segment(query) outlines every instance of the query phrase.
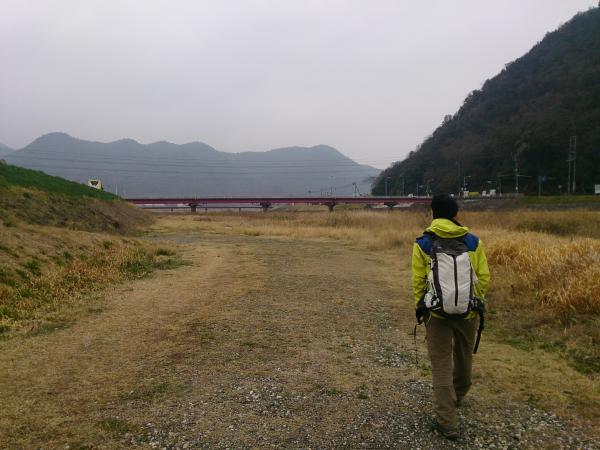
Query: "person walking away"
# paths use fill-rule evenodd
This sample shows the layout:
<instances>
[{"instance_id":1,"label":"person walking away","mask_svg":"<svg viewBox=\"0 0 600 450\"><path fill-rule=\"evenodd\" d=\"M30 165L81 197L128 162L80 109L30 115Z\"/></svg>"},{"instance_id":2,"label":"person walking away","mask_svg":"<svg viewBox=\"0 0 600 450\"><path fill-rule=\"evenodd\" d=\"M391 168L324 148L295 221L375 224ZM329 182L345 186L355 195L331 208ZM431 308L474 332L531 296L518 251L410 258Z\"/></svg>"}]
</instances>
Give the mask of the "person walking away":
<instances>
[{"instance_id":1,"label":"person walking away","mask_svg":"<svg viewBox=\"0 0 600 450\"><path fill-rule=\"evenodd\" d=\"M415 240L412 257L412 281L418 322L424 319L426 324L427 346L432 368L434 411L433 427L452 441L458 438L458 419L457 410L471 386L472 356L474 350L478 312L480 312L480 333L482 328L484 297L490 281L489 269L481 240L458 222L458 204L453 197L444 194L434 196L431 202L433 220L422 236Z\"/></svg>"}]
</instances>

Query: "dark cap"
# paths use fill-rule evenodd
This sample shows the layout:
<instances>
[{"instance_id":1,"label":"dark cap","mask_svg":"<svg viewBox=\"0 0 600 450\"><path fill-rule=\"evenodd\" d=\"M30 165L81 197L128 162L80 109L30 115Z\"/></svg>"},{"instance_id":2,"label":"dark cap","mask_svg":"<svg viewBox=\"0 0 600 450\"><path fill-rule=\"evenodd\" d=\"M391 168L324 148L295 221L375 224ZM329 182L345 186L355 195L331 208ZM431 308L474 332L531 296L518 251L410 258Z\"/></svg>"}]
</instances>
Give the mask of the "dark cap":
<instances>
[{"instance_id":1,"label":"dark cap","mask_svg":"<svg viewBox=\"0 0 600 450\"><path fill-rule=\"evenodd\" d=\"M442 218L452 220L457 214L459 209L457 203L455 199L449 195L445 194L440 194L433 197L431 203L431 207L434 219Z\"/></svg>"}]
</instances>

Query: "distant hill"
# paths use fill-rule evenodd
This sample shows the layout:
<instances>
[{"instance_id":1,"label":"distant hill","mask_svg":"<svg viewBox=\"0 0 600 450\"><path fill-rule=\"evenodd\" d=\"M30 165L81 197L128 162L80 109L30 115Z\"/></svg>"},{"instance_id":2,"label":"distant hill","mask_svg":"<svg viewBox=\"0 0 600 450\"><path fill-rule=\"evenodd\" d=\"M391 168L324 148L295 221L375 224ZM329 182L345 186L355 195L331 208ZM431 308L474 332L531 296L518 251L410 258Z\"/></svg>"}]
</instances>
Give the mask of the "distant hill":
<instances>
[{"instance_id":1,"label":"distant hill","mask_svg":"<svg viewBox=\"0 0 600 450\"><path fill-rule=\"evenodd\" d=\"M379 173L378 169L358 164L332 147L321 145L309 148L299 147L282 148L264 152L227 153L219 151L200 141L179 145L163 141L145 145L130 139L125 139L109 143L94 142L77 139L63 133L52 133L40 137L23 149L15 151L6 157L8 163L39 170L79 182L85 182L91 178L100 178L107 189L126 197L167 196L305 195L310 193L323 194L333 186L337 195L344 195L354 193L354 181L362 193L369 191L373 178Z\"/></svg>"},{"instance_id":2,"label":"distant hill","mask_svg":"<svg viewBox=\"0 0 600 450\"><path fill-rule=\"evenodd\" d=\"M0 144L0 158L12 152L13 150L13 149L1 143Z\"/></svg>"},{"instance_id":3,"label":"distant hill","mask_svg":"<svg viewBox=\"0 0 600 450\"><path fill-rule=\"evenodd\" d=\"M500 186L504 192L513 192L515 183L514 173L516 156L519 173L526 176L519 179L520 192L537 193L539 175L544 177L543 192L555 194L566 190L568 175L568 149L570 136L577 136L576 188L579 193L593 193L593 183L600 183L600 9L595 8L583 13L578 14L556 31L549 33L524 56L507 65L501 73L484 83L482 89L473 91L454 115L446 117L443 123L413 152L404 160L393 165L381 173L373 187L374 194L383 194L387 177L390 193L401 193L403 184L405 193L415 193L418 184L422 193L428 182L434 192L457 192L461 184L466 183L470 191Z\"/></svg>"}]
</instances>

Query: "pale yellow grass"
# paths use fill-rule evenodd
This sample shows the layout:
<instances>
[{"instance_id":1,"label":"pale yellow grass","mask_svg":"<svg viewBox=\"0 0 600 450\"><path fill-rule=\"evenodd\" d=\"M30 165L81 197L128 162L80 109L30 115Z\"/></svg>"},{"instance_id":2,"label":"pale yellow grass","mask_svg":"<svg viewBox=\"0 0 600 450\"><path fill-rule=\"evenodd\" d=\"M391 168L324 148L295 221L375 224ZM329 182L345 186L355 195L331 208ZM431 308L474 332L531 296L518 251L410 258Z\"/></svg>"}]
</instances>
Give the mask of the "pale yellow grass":
<instances>
[{"instance_id":1,"label":"pale yellow grass","mask_svg":"<svg viewBox=\"0 0 600 450\"><path fill-rule=\"evenodd\" d=\"M595 225L600 222L600 212L577 210L560 211L527 211L461 212L459 220L481 238L490 264L492 280L488 295L490 314L497 314L493 320L500 336L507 336L512 345L530 349L534 344L559 352L583 373L600 373L600 333L597 326L600 321L600 263L600 239L596 238ZM219 213L193 216L164 216L155 227L174 227L195 232L301 239L332 240L361 249L392 254L410 264L411 250L414 241L430 223L430 212L424 209L415 211L352 211L250 214ZM536 227L553 224L547 228L561 234L526 231L532 224ZM578 234L562 235L571 229L576 230Z\"/></svg>"},{"instance_id":2,"label":"pale yellow grass","mask_svg":"<svg viewBox=\"0 0 600 450\"><path fill-rule=\"evenodd\" d=\"M571 210L554 212L542 211L463 212L460 220L482 239L491 269L492 281L488 295L488 326L479 358L485 361L478 376L494 379L495 389L513 392L520 401L528 401L570 414L568 409L574 406L583 417L598 419L600 405L598 394L599 349L600 299L593 293L598 291L598 256L600 252L600 239L583 235L561 236L542 232L518 231L521 223L544 223L565 224L593 232L589 225L600 219L600 212ZM398 274L410 266L411 249L414 241L431 221L427 210L414 212L400 211L346 211L305 213L229 214L220 213L194 216L163 216L156 226L164 231L173 228L190 233L243 234L265 238L333 240L367 252L377 252L387 261L382 271L389 271L390 280L402 295L409 295L410 283L407 278L399 282Z\"/></svg>"},{"instance_id":3,"label":"pale yellow grass","mask_svg":"<svg viewBox=\"0 0 600 450\"><path fill-rule=\"evenodd\" d=\"M600 313L600 299L598 295L600 291L600 240L587 238L570 239L537 233L510 232L489 238L488 258L492 267L505 266L507 273L507 278L515 289L533 294L532 300L541 305L552 308L562 313L574 312L583 313Z\"/></svg>"},{"instance_id":4,"label":"pale yellow grass","mask_svg":"<svg viewBox=\"0 0 600 450\"><path fill-rule=\"evenodd\" d=\"M133 278L139 278L149 273L157 266L173 264L173 250L114 235L70 230L59 228L20 224L16 227L1 227L0 246L0 337L24 330L34 330L46 324L57 326L66 322L72 315L69 309L92 304L88 301L94 297L93 292L109 284Z\"/></svg>"},{"instance_id":5,"label":"pale yellow grass","mask_svg":"<svg viewBox=\"0 0 600 450\"><path fill-rule=\"evenodd\" d=\"M191 230L255 236L275 236L311 239L331 239L348 244L361 246L370 250L389 250L411 245L417 235L429 225L429 217L427 212L404 214L389 213L382 211L337 211L332 214L320 211L316 212L281 213L277 212L262 214L257 213L240 215L232 214L216 214L193 216L164 216L162 221L179 221L178 225ZM157 224L154 229L160 229L161 225Z\"/></svg>"},{"instance_id":6,"label":"pale yellow grass","mask_svg":"<svg viewBox=\"0 0 600 450\"><path fill-rule=\"evenodd\" d=\"M563 313L571 310L600 313L600 297L593 294L600 291L600 239L578 235L574 233L595 235L597 226L600 222L600 212L580 210L562 211L525 211L461 212L461 220L482 238L492 267L507 267L510 280L499 280L509 283L522 292L532 293L535 301ZM430 217L428 210L413 211L337 211L333 213L319 212L251 214L214 214L188 217L186 226L190 229L257 236L283 236L293 238L332 239L371 250L385 250L408 251L417 236L429 225ZM541 232L519 231L545 226L563 235L575 231L567 237Z\"/></svg>"}]
</instances>

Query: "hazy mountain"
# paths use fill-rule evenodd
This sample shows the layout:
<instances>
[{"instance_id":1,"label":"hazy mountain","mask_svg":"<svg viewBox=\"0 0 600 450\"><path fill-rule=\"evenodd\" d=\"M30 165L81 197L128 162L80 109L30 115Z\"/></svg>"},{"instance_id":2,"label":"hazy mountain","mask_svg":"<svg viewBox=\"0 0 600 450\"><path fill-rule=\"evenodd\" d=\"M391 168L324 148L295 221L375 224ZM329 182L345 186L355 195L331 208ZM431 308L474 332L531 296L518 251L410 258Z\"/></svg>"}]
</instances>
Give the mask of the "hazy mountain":
<instances>
[{"instance_id":1,"label":"hazy mountain","mask_svg":"<svg viewBox=\"0 0 600 450\"><path fill-rule=\"evenodd\" d=\"M0 144L0 158L12 152L13 150L13 149L1 143Z\"/></svg>"},{"instance_id":2,"label":"hazy mountain","mask_svg":"<svg viewBox=\"0 0 600 450\"><path fill-rule=\"evenodd\" d=\"M416 192L416 186L430 184L434 191L456 192L465 180L470 191L501 185L504 192L513 192L515 183L514 171L516 157L520 174L524 175L519 181L521 192L537 192L539 175L545 179L542 192L555 193L566 190L568 175L568 156L570 136L577 136L576 156L577 191L591 193L594 183L600 183L600 8L595 8L576 16L556 31L548 34L524 56L507 65L499 75L485 82L481 90L473 91L454 115L446 117L442 125L403 161L397 163L381 173L374 187L373 193L384 193L386 177L392 193L400 193L404 183L405 193Z\"/></svg>"},{"instance_id":3,"label":"hazy mountain","mask_svg":"<svg viewBox=\"0 0 600 450\"><path fill-rule=\"evenodd\" d=\"M372 178L379 173L378 169L358 164L331 147L323 145L308 148L300 147L281 148L265 152L228 153L219 151L200 141L179 145L163 141L145 145L129 139L106 143L87 141L75 138L63 133L52 133L40 137L23 149L14 152L5 158L11 164L39 170L75 181L84 182L91 178L100 178L106 189L128 197L157 196L184 196L301 195L326 193L333 185L336 195L346 195L355 192L352 183L356 182L361 192L369 192Z\"/></svg>"}]
</instances>

